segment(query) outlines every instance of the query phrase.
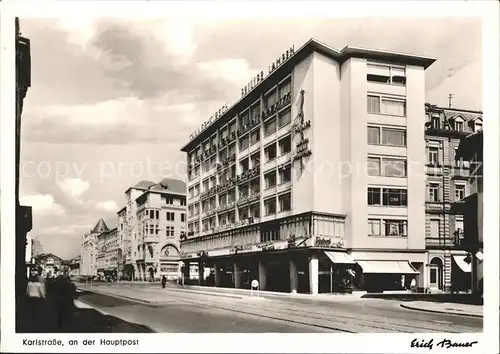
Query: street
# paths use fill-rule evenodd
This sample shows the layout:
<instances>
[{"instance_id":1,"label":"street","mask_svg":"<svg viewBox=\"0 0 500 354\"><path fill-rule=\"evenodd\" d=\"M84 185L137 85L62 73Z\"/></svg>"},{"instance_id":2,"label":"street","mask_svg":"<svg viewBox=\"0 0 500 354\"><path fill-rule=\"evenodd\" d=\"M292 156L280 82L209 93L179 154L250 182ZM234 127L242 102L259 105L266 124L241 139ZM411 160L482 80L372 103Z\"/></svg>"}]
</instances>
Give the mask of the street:
<instances>
[{"instance_id":1,"label":"street","mask_svg":"<svg viewBox=\"0 0 500 354\"><path fill-rule=\"evenodd\" d=\"M207 333L263 333L267 332L282 333L300 332L305 333L337 332L362 333L419 332L424 333L439 332L458 333L482 332L482 319L455 315L422 312L401 308L400 301L377 299L366 299L350 297L343 297L327 302L310 299L289 298L285 299L260 298L241 295L214 293L202 293L185 289L169 288L163 289L158 285L100 284L81 292L78 301L95 308L104 313L134 324L146 326L154 332ZM133 301L125 298L133 298L143 302Z\"/></svg>"}]
</instances>

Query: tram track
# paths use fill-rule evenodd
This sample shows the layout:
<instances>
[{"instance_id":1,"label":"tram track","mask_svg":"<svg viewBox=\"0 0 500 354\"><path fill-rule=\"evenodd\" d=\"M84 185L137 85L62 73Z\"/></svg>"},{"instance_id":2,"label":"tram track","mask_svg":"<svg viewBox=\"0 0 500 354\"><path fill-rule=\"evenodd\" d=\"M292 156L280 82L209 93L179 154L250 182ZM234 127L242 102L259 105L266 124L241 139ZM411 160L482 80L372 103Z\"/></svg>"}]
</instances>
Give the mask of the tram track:
<instances>
[{"instance_id":1,"label":"tram track","mask_svg":"<svg viewBox=\"0 0 500 354\"><path fill-rule=\"evenodd\" d=\"M418 320L415 324L408 323L408 314L405 318L402 313L393 313L391 318L382 319L375 314L371 314L362 307L358 317L344 313L348 310L327 308L328 306L308 305L306 309L293 303L284 304L282 300L266 299L253 303L250 297L243 296L220 297L215 294L192 292L188 290L144 288L141 290L144 300L136 299L143 304L152 298L158 299L158 294L166 301L151 302L147 305L151 307L174 306L178 303L183 303L248 315L297 324L304 326L318 328L346 333L429 333L433 332L438 333L446 332L451 333L465 333L470 331L469 327L453 326L447 326L451 330L443 331L442 323ZM118 290L128 289L137 297L136 289L131 286L121 286ZM113 291L101 291L106 295L118 297L123 294L113 294ZM328 314L324 313L324 309L330 310Z\"/></svg>"}]
</instances>

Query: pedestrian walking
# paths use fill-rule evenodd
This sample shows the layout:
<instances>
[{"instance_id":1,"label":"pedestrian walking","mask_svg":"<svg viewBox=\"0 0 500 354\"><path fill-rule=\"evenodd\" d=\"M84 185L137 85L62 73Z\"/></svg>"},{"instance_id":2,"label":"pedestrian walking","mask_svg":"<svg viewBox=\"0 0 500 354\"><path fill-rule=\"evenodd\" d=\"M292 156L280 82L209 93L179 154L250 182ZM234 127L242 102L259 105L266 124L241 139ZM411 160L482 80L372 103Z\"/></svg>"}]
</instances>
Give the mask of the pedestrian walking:
<instances>
[{"instance_id":1,"label":"pedestrian walking","mask_svg":"<svg viewBox=\"0 0 500 354\"><path fill-rule=\"evenodd\" d=\"M161 280L162 288L165 288L166 286L167 279L165 275L163 275Z\"/></svg>"},{"instance_id":2,"label":"pedestrian walking","mask_svg":"<svg viewBox=\"0 0 500 354\"><path fill-rule=\"evenodd\" d=\"M36 274L32 274L28 281L26 293L27 297L27 312L29 315L32 332L40 332L41 324L44 316L43 315L45 307L45 288L41 282Z\"/></svg>"},{"instance_id":3,"label":"pedestrian walking","mask_svg":"<svg viewBox=\"0 0 500 354\"><path fill-rule=\"evenodd\" d=\"M70 324L74 310L74 300L76 297L76 288L69 278L68 276L62 275L55 280L54 285L54 302L56 313L57 327L59 331L64 332L68 330L71 323Z\"/></svg>"}]
</instances>

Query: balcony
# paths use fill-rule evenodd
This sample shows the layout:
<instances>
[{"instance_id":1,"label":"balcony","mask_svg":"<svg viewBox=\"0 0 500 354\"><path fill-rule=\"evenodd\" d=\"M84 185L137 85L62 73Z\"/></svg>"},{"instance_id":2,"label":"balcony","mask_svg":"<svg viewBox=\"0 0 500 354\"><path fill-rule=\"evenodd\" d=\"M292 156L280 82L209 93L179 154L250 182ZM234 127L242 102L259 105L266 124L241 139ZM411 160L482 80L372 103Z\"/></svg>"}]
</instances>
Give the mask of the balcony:
<instances>
[{"instance_id":1,"label":"balcony","mask_svg":"<svg viewBox=\"0 0 500 354\"><path fill-rule=\"evenodd\" d=\"M236 203L237 202L233 201L226 204L221 205L217 208L217 212L220 213L227 211L227 210L234 209L235 205L236 207Z\"/></svg>"},{"instance_id":2,"label":"balcony","mask_svg":"<svg viewBox=\"0 0 500 354\"><path fill-rule=\"evenodd\" d=\"M253 177L260 176L260 167L258 166L255 167L246 171L237 176L237 184L241 184L246 182L252 179Z\"/></svg>"},{"instance_id":3,"label":"balcony","mask_svg":"<svg viewBox=\"0 0 500 354\"><path fill-rule=\"evenodd\" d=\"M279 112L279 111L287 106L291 103L291 93L288 93L279 99L276 103L264 110L263 115L263 119L265 119L272 115L273 115Z\"/></svg>"},{"instance_id":4,"label":"balcony","mask_svg":"<svg viewBox=\"0 0 500 354\"><path fill-rule=\"evenodd\" d=\"M257 116L255 117L249 121L249 123L244 125L238 129L237 134L239 136L241 136L252 130L253 130L253 128L259 125L260 121L260 116Z\"/></svg>"},{"instance_id":5,"label":"balcony","mask_svg":"<svg viewBox=\"0 0 500 354\"><path fill-rule=\"evenodd\" d=\"M231 165L232 164L236 161L236 154L234 153L229 156L225 158L219 163L218 163L216 167L218 172L220 172Z\"/></svg>"},{"instance_id":6,"label":"balcony","mask_svg":"<svg viewBox=\"0 0 500 354\"><path fill-rule=\"evenodd\" d=\"M222 192L232 188L236 186L236 179L234 178L230 178L220 184L218 189L217 192Z\"/></svg>"}]
</instances>

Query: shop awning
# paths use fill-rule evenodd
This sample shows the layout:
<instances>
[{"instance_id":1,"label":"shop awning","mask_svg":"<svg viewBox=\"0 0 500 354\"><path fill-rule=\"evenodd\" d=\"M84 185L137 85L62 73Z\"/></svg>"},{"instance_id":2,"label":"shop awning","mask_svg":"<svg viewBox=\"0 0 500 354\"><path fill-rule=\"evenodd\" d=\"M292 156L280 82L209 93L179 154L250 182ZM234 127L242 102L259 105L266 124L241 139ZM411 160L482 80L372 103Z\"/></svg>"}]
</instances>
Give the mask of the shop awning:
<instances>
[{"instance_id":1,"label":"shop awning","mask_svg":"<svg viewBox=\"0 0 500 354\"><path fill-rule=\"evenodd\" d=\"M408 261L388 261L372 260L368 261L364 260L362 261L360 260L356 262L362 267L363 273L368 274L419 274L419 272L414 269Z\"/></svg>"},{"instance_id":2,"label":"shop awning","mask_svg":"<svg viewBox=\"0 0 500 354\"><path fill-rule=\"evenodd\" d=\"M336 264L354 264L356 263L348 254L343 252L338 252L326 251L324 252L331 261Z\"/></svg>"},{"instance_id":3,"label":"shop awning","mask_svg":"<svg viewBox=\"0 0 500 354\"><path fill-rule=\"evenodd\" d=\"M471 272L471 264L466 262L465 259L466 257L462 255L454 255L453 258L458 267L464 272Z\"/></svg>"}]
</instances>

